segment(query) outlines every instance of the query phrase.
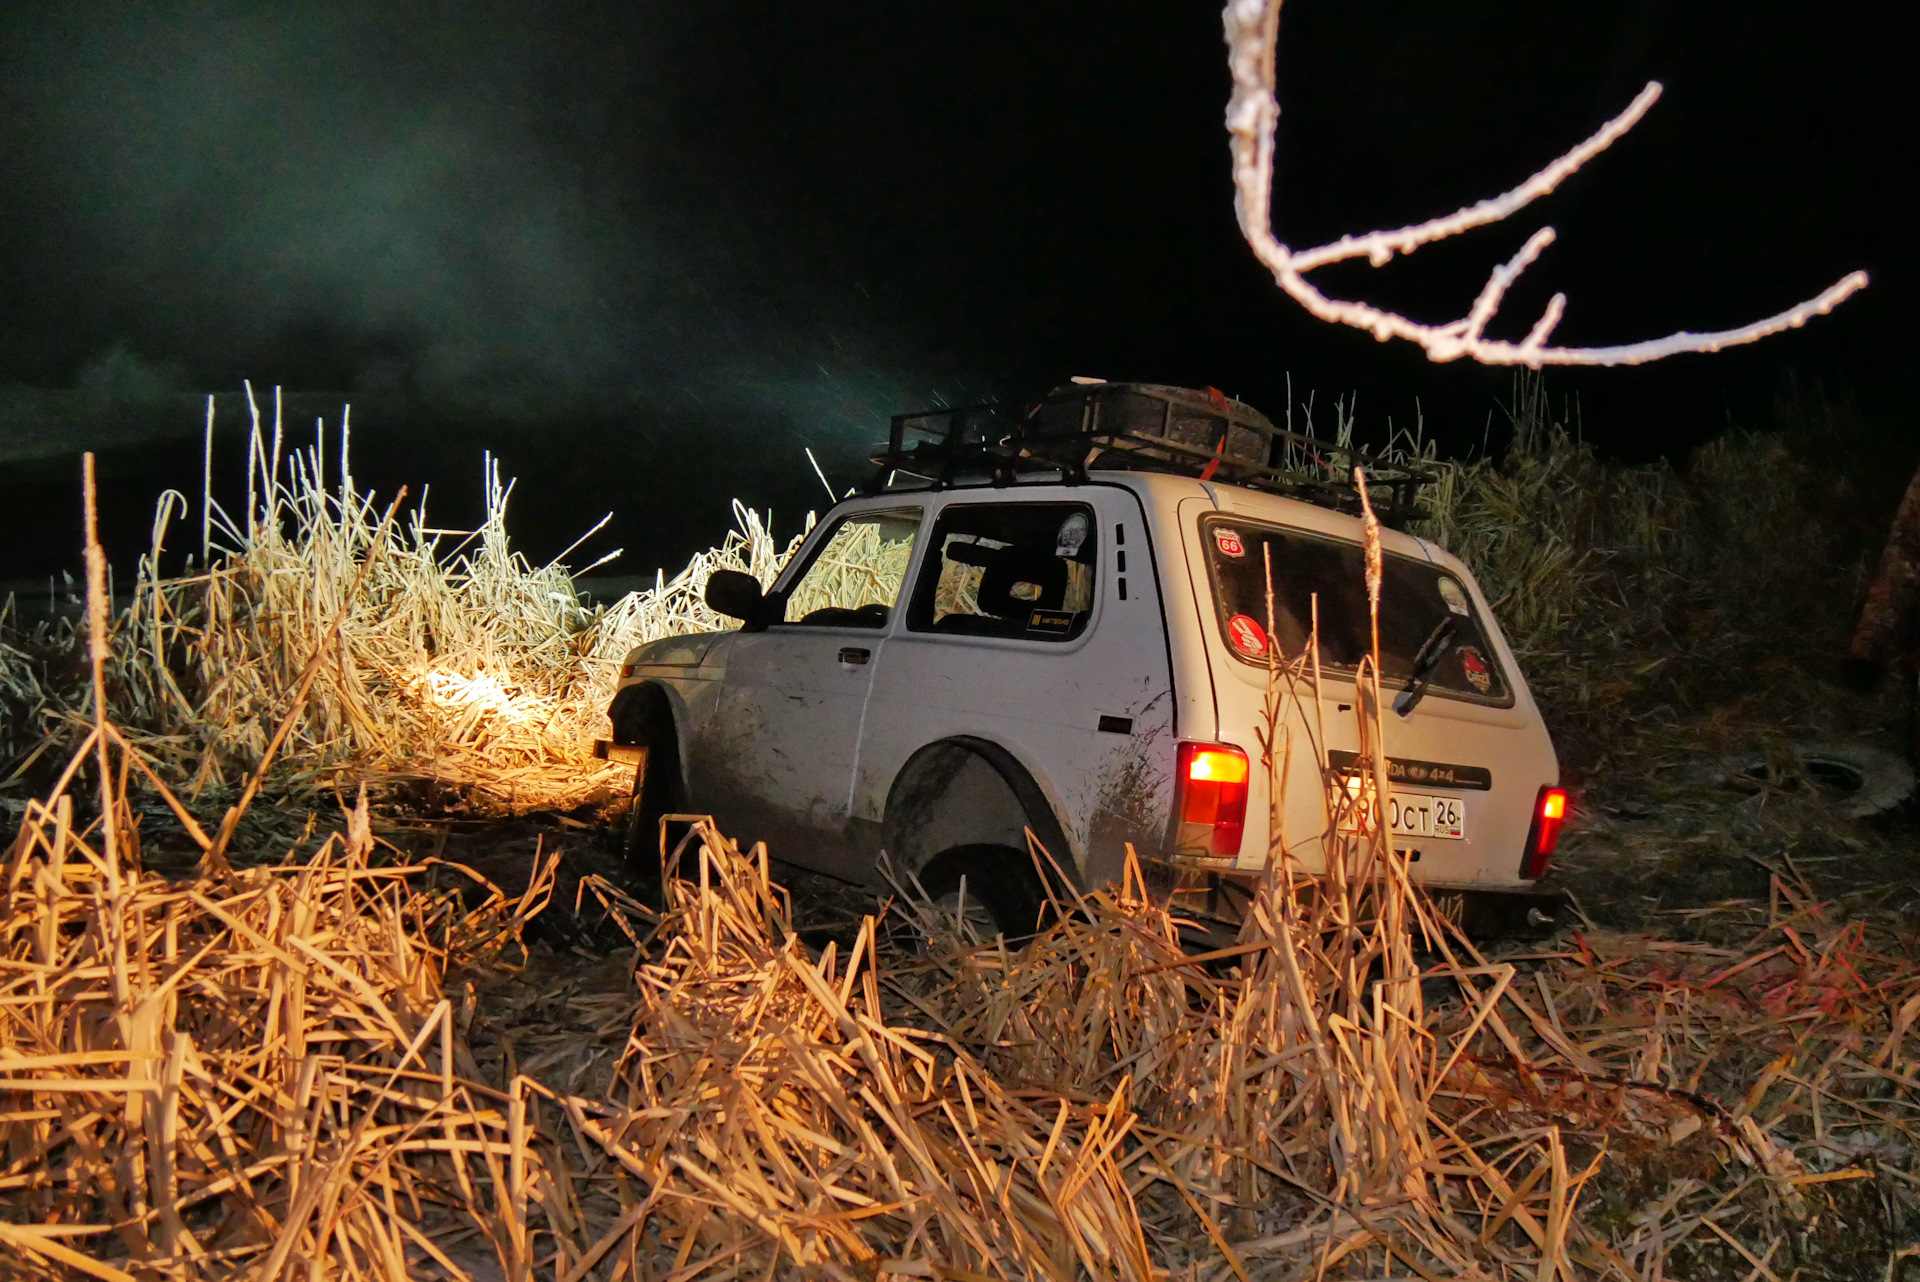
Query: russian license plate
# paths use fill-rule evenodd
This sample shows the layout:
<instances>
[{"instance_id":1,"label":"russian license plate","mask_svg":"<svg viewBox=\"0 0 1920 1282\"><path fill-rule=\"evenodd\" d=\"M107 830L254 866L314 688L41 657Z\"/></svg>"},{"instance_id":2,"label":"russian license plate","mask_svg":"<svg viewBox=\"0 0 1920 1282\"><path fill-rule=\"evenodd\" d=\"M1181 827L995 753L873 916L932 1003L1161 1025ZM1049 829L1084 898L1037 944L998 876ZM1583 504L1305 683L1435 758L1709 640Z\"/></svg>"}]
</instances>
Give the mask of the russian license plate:
<instances>
[{"instance_id":1,"label":"russian license plate","mask_svg":"<svg viewBox=\"0 0 1920 1282\"><path fill-rule=\"evenodd\" d=\"M1464 840L1464 807L1458 798L1393 790L1390 794L1387 809L1389 825L1396 837L1458 840Z\"/></svg>"}]
</instances>

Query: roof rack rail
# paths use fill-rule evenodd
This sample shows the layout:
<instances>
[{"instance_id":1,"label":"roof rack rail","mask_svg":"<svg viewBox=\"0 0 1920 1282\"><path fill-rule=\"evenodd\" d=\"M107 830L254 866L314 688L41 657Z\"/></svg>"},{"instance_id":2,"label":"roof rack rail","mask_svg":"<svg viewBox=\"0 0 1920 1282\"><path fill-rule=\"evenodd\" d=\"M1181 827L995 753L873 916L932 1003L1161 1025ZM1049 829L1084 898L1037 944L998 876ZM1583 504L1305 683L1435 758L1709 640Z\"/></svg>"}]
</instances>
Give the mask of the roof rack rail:
<instances>
[{"instance_id":1,"label":"roof rack rail","mask_svg":"<svg viewBox=\"0 0 1920 1282\"><path fill-rule=\"evenodd\" d=\"M1355 466L1364 469L1374 510L1386 524L1401 525L1415 517L1418 488L1436 478L1430 470L1353 447L1277 428L1263 413L1210 387L1204 391L1140 383L1072 384L1037 398L913 412L892 417L887 448L870 459L876 469L865 488L870 495L892 487L898 473L919 478L935 489L964 484L1010 485L1045 472L1070 482L1084 481L1090 468L1175 473L1305 500L1338 511L1358 513L1360 496L1351 476Z\"/></svg>"}]
</instances>

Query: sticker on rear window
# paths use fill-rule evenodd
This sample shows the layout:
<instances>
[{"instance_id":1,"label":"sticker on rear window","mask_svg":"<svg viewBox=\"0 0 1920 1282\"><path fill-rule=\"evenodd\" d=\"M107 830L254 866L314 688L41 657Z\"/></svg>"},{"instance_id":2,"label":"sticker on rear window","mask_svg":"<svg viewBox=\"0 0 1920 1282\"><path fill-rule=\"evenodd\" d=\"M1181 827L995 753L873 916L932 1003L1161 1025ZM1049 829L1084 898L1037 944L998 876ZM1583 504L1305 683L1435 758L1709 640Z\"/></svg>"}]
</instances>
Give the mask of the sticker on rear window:
<instances>
[{"instance_id":1,"label":"sticker on rear window","mask_svg":"<svg viewBox=\"0 0 1920 1282\"><path fill-rule=\"evenodd\" d=\"M1241 654L1256 657L1266 655L1268 640L1265 631L1257 621L1245 614L1235 614L1227 621L1227 631L1231 643Z\"/></svg>"},{"instance_id":2,"label":"sticker on rear window","mask_svg":"<svg viewBox=\"0 0 1920 1282\"><path fill-rule=\"evenodd\" d=\"M1090 533L1090 524L1087 515L1082 512L1074 512L1065 519L1057 532L1054 555L1063 559L1074 559L1078 557Z\"/></svg>"},{"instance_id":3,"label":"sticker on rear window","mask_svg":"<svg viewBox=\"0 0 1920 1282\"><path fill-rule=\"evenodd\" d=\"M1245 555L1246 549L1243 538L1237 530L1222 526L1214 528L1213 535L1216 547L1222 555L1233 558L1239 558Z\"/></svg>"},{"instance_id":4,"label":"sticker on rear window","mask_svg":"<svg viewBox=\"0 0 1920 1282\"><path fill-rule=\"evenodd\" d=\"M1030 614L1027 626L1027 631L1064 635L1070 633L1077 616L1075 612L1035 609Z\"/></svg>"},{"instance_id":5,"label":"sticker on rear window","mask_svg":"<svg viewBox=\"0 0 1920 1282\"><path fill-rule=\"evenodd\" d=\"M1452 578L1440 577L1437 581L1439 594L1449 610L1455 615L1468 616L1470 612L1467 599L1463 590Z\"/></svg>"},{"instance_id":6,"label":"sticker on rear window","mask_svg":"<svg viewBox=\"0 0 1920 1282\"><path fill-rule=\"evenodd\" d=\"M1465 677L1475 690L1482 694L1489 693L1492 682L1491 671L1479 650L1471 645L1460 649L1462 666Z\"/></svg>"}]
</instances>

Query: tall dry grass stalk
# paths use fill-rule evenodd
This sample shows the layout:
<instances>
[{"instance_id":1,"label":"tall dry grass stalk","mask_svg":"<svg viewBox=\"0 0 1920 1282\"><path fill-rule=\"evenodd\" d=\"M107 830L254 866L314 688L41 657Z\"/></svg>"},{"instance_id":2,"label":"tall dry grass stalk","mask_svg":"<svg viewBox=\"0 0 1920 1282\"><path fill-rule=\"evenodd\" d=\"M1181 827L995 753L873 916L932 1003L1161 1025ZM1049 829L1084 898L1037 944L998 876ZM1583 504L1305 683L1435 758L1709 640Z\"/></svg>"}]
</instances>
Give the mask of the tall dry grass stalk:
<instances>
[{"instance_id":1,"label":"tall dry grass stalk","mask_svg":"<svg viewBox=\"0 0 1920 1282\"><path fill-rule=\"evenodd\" d=\"M1920 973L1901 949L1837 921L1788 874L1738 949L1590 932L1540 958L1487 959L1438 921L1383 834L1378 691L1369 668L1356 706L1372 769L1328 788L1329 875L1305 876L1280 831L1239 942L1207 957L1182 950L1180 906L1151 895L1136 863L1118 885L1074 893L1026 948L977 941L921 904L896 905L924 946L901 952L878 912L847 947L809 948L767 863L703 823L662 919L629 907L642 939L634 1018L566 1072L476 1065L471 997L519 960L518 931L543 906L551 863L519 895L499 892L458 869L377 850L363 805L309 861L167 881L144 872L128 781L139 775L202 849L215 845L161 778L168 765L189 779L220 735L190 718L237 706L259 747L229 748L213 777L237 787L281 728L328 699L336 738L300 729L295 758L310 780L347 774L352 716L401 716L413 688L378 665L441 660L487 602L510 609L546 574L486 539L446 548L421 515L388 531L345 479L337 489L292 485L274 529L219 527L238 550L183 585L144 578L133 611L110 628L97 572L88 611L107 696L74 710L65 768L25 810L0 886L0 1271L31 1277L618 1278L789 1276L1631 1279L1891 1276L1911 1240L1920 1116ZM1325 743L1312 648L1271 660L1265 756L1270 770ZM507 629L458 653L578 671L594 651ZM628 636L698 620L693 570L624 616ZM766 581L779 550L751 524L725 554ZM222 689L181 647L221 645L246 672ZM125 706L176 729L124 733L107 714ZM1455 988L1460 999L1430 1006L1422 983ZM431 608L397 598L410 587L441 597ZM314 698L290 697L311 670Z\"/></svg>"},{"instance_id":2,"label":"tall dry grass stalk","mask_svg":"<svg viewBox=\"0 0 1920 1282\"><path fill-rule=\"evenodd\" d=\"M102 824L76 825L64 780L9 850L0 913L0 1109L8 1145L0 1172L0 1270L27 1277L595 1278L726 1276L1077 1278L1609 1278L1786 1276L1823 1230L1852 1249L1802 1277L1858 1277L1887 1259L1871 1208L1910 1152L1920 978L1785 886L1752 952L1598 937L1535 972L1466 955L1436 968L1465 990L1457 1007L1424 1010L1406 952L1380 912L1405 883L1348 881L1348 894L1274 875L1232 957L1185 955L1176 911L1145 893L1139 873L1079 897L1026 949L977 943L917 906L925 952L897 953L872 917L844 953L805 946L761 847L746 852L701 823L693 878L675 883L638 978L638 1009L613 1075L553 1083L512 1068L483 1078L468 1049L473 1006L448 991L515 957L518 929L541 907L546 879L468 909L425 865L375 861L364 808L310 862L168 882L126 867L115 890ZM109 762L110 822L135 858L117 748ZM74 779L95 768L91 741L74 760Z\"/></svg>"},{"instance_id":3,"label":"tall dry grass stalk","mask_svg":"<svg viewBox=\"0 0 1920 1282\"><path fill-rule=\"evenodd\" d=\"M624 783L622 772L590 755L625 652L659 637L735 626L704 606L704 584L715 568L744 570L769 585L797 543L777 544L762 517L736 503L737 529L674 576L603 609L584 603L560 558L536 566L510 546L505 518L512 487L489 457L484 466L484 518L476 530L452 530L433 525L424 498L385 527L374 496L355 487L345 427L331 459L321 443L286 456L277 413L270 430L256 408L249 438L248 508L233 520L208 493L202 557L197 569L172 577L160 569L181 496L163 495L128 608L111 621L115 642L103 685L116 720L190 800L206 790L236 789L261 762L283 722L287 735L272 789L298 795L370 784L378 790L421 779L453 789L480 809L568 808L603 798ZM34 664L20 647L0 647L0 693L25 716L80 726L95 717L95 696ZM15 774L59 741L49 736L20 753Z\"/></svg>"},{"instance_id":4,"label":"tall dry grass stalk","mask_svg":"<svg viewBox=\"0 0 1920 1282\"><path fill-rule=\"evenodd\" d=\"M1374 770L1329 792L1335 876L1306 878L1280 844L1238 944L1207 957L1182 951L1178 907L1148 895L1137 862L1118 885L1075 894L1025 949L971 940L926 905L902 904L925 948L895 952L876 914L844 952L805 945L761 846L744 852L703 820L692 831L694 877L674 883L637 970L638 1008L609 1075L549 1083L505 1063L488 1083L469 1052L473 1005L448 994L513 962L520 928L545 905L553 862L509 896L448 865L377 858L364 800L310 861L167 881L143 872L126 782L145 762L100 715L7 851L0 897L0 1265L23 1277L601 1279L736 1276L1012 1278L1529 1278L1776 1277L1828 1225L1858 1221L1915 1139L1920 976L1785 884L1750 951L1597 938L1533 971L1479 957L1438 922L1382 840L1377 689L1363 680ZM1427 1009L1414 941L1441 951L1425 975L1459 985L1461 1003ZM1878 1241L1801 1276L1858 1277L1861 1260L1893 1262ZM1271 669L1275 708L1313 674L1308 653ZM100 814L77 820L72 791L92 775ZM481 890L477 907L433 879L448 872ZM93 610L94 653L111 658L104 609Z\"/></svg>"}]
</instances>

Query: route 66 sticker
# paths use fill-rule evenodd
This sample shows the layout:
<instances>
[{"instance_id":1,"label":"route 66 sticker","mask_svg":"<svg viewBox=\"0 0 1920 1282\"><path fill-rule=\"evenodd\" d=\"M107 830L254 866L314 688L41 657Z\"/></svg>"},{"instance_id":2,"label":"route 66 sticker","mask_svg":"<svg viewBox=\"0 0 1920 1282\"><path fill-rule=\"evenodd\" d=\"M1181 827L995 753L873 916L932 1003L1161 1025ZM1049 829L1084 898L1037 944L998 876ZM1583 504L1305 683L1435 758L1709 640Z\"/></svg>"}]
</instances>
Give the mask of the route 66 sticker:
<instances>
[{"instance_id":1,"label":"route 66 sticker","mask_svg":"<svg viewBox=\"0 0 1920 1282\"><path fill-rule=\"evenodd\" d=\"M1217 550L1224 556L1238 559L1246 554L1246 548L1243 538L1237 530L1228 527L1220 526L1214 528L1213 535Z\"/></svg>"}]
</instances>

